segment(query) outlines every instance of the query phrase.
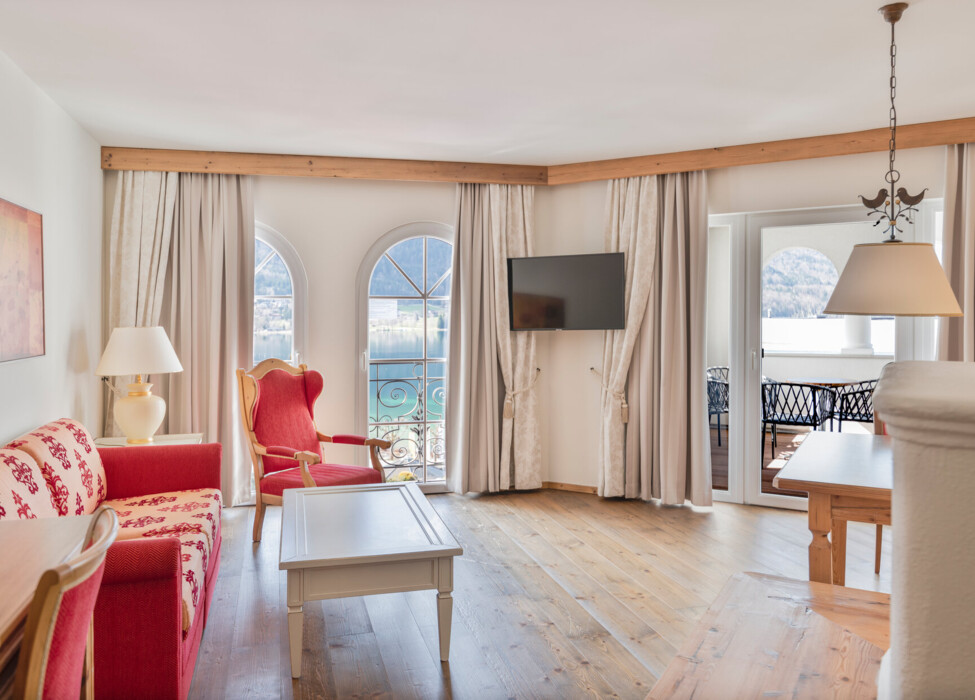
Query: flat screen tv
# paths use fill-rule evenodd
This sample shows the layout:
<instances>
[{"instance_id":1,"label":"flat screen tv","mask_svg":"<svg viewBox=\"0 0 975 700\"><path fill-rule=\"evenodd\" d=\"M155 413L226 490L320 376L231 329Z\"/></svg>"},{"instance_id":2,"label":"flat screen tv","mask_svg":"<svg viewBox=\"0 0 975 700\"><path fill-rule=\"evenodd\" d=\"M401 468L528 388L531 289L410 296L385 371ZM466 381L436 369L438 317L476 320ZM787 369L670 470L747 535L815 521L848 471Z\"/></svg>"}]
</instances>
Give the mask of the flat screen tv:
<instances>
[{"instance_id":1,"label":"flat screen tv","mask_svg":"<svg viewBox=\"0 0 975 700\"><path fill-rule=\"evenodd\" d=\"M625 270L623 253L516 258L508 258L508 293L510 330L600 330L624 328L624 294Z\"/></svg>"}]
</instances>

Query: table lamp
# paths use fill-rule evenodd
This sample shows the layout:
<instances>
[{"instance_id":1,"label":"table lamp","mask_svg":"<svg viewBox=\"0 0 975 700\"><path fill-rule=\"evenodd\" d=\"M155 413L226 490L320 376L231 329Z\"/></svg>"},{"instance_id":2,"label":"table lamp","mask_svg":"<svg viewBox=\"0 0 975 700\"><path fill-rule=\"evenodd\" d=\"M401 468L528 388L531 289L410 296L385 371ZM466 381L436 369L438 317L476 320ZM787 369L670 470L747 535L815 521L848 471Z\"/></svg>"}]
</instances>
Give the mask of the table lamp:
<instances>
[{"instance_id":1,"label":"table lamp","mask_svg":"<svg viewBox=\"0 0 975 700\"><path fill-rule=\"evenodd\" d=\"M152 442L153 436L165 417L166 405L162 398L151 394L152 384L143 382L144 375L163 373L181 372L183 368L164 329L157 327L122 327L114 329L95 372L99 377L136 375L136 382L128 385L128 395L124 396L113 386L119 397L115 404L114 417L127 439L127 444L147 444Z\"/></svg>"}]
</instances>

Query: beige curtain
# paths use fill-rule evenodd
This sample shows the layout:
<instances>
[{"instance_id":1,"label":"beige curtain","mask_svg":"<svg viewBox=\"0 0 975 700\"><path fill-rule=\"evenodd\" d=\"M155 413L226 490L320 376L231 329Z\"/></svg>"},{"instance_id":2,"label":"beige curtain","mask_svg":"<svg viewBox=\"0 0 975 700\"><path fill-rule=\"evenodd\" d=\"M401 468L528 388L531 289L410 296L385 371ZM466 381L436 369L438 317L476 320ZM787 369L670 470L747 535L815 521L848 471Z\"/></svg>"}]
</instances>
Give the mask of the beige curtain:
<instances>
[{"instance_id":1,"label":"beige curtain","mask_svg":"<svg viewBox=\"0 0 975 700\"><path fill-rule=\"evenodd\" d=\"M163 321L185 370L169 377L169 432L176 433L204 432L205 439L223 444L222 490L225 504L236 505L250 500L250 471L239 413L235 368L251 366L254 247L254 211L250 178L243 176L180 173L176 231L173 240Z\"/></svg>"},{"instance_id":2,"label":"beige curtain","mask_svg":"<svg viewBox=\"0 0 975 700\"><path fill-rule=\"evenodd\" d=\"M508 293L507 262L508 257L528 257L534 254L534 237L533 218L534 187L527 186L489 185L491 239L494 247L494 288L499 361L505 389L502 417L500 464L501 489L536 489L541 487L541 459L537 392L535 388L538 375L534 332L511 332L510 327Z\"/></svg>"},{"instance_id":3,"label":"beige curtain","mask_svg":"<svg viewBox=\"0 0 975 700\"><path fill-rule=\"evenodd\" d=\"M711 477L706 388L706 366L707 194L705 172L660 175L656 254L648 306L633 355L628 377L629 417L627 428L623 495L628 498L658 498L667 505L683 504L688 498L694 505L711 506Z\"/></svg>"},{"instance_id":4,"label":"beige curtain","mask_svg":"<svg viewBox=\"0 0 975 700\"><path fill-rule=\"evenodd\" d=\"M451 305L447 419L447 456L450 466L451 489L460 493L539 488L541 484L539 427L535 384L537 376L534 338L532 333L510 333L507 294L507 258L533 254L533 187L523 186L459 184L458 190Z\"/></svg>"},{"instance_id":5,"label":"beige curtain","mask_svg":"<svg viewBox=\"0 0 975 700\"><path fill-rule=\"evenodd\" d=\"M975 143L947 146L944 222L943 264L952 288L965 314L961 318L942 318L939 348L939 360L975 361Z\"/></svg>"},{"instance_id":6,"label":"beige curtain","mask_svg":"<svg viewBox=\"0 0 975 700\"><path fill-rule=\"evenodd\" d=\"M606 497L624 496L624 427L628 420L628 407L624 391L632 353L644 315L656 265L658 226L658 185L656 175L613 180L609 182L607 196L607 222L604 236L605 252L623 252L625 256L625 329L605 331L602 364L601 422L599 452L600 475L597 487L599 495Z\"/></svg>"},{"instance_id":7,"label":"beige curtain","mask_svg":"<svg viewBox=\"0 0 975 700\"><path fill-rule=\"evenodd\" d=\"M176 207L178 180L177 173L118 171L115 175L115 192L109 230L108 320L106 331L110 333L115 327L154 326L159 324ZM104 416L103 436L120 434L114 420L114 394L108 391ZM127 384L128 378L118 378L114 381L119 385Z\"/></svg>"},{"instance_id":8,"label":"beige curtain","mask_svg":"<svg viewBox=\"0 0 975 700\"><path fill-rule=\"evenodd\" d=\"M495 258L491 244L490 203L487 185L460 184L457 189L450 314L450 332L446 416L446 456L451 490L458 493L499 491L501 487L500 471L500 410L501 382L499 370L495 299L493 291Z\"/></svg>"}]
</instances>

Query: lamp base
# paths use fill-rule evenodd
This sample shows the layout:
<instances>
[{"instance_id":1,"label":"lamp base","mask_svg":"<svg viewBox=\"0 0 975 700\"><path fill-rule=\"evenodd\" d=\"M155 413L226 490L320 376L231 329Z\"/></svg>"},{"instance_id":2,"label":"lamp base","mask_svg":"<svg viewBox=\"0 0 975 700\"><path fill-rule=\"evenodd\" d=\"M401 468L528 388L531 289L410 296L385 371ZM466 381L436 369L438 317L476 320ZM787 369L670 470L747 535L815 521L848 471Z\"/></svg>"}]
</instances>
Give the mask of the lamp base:
<instances>
[{"instance_id":1,"label":"lamp base","mask_svg":"<svg viewBox=\"0 0 975 700\"><path fill-rule=\"evenodd\" d=\"M151 394L152 384L138 382L128 385L129 394L118 400L115 405L115 420L128 440L126 444L152 444L152 437L161 424L165 416L166 407L165 402L162 398Z\"/></svg>"}]
</instances>

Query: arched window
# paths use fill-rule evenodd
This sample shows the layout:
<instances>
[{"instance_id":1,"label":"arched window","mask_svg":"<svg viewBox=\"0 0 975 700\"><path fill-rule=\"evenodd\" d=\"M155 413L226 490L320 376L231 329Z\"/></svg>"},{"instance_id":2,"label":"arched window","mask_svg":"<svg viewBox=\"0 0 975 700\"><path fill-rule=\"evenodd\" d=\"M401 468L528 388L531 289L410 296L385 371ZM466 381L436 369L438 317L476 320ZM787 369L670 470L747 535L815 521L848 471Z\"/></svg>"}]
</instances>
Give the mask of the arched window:
<instances>
[{"instance_id":1,"label":"arched window","mask_svg":"<svg viewBox=\"0 0 975 700\"><path fill-rule=\"evenodd\" d=\"M783 250L773 255L762 268L762 318L815 318L821 316L839 277L836 267L826 255L812 248L799 247Z\"/></svg>"},{"instance_id":2,"label":"arched window","mask_svg":"<svg viewBox=\"0 0 975 700\"><path fill-rule=\"evenodd\" d=\"M257 221L255 231L254 318L253 323L253 360L255 365L265 359L275 357L297 365L304 350L307 325L306 309L307 283L304 270L296 250L280 233Z\"/></svg>"},{"instance_id":3,"label":"arched window","mask_svg":"<svg viewBox=\"0 0 975 700\"><path fill-rule=\"evenodd\" d=\"M407 469L422 483L445 481L444 443L446 387L452 254L452 229L444 224L421 222L399 227L383 236L366 257L360 270L360 341L362 385L365 399L359 401L360 413L364 415L368 435L392 441L392 448L380 455L389 477Z\"/></svg>"}]
</instances>

